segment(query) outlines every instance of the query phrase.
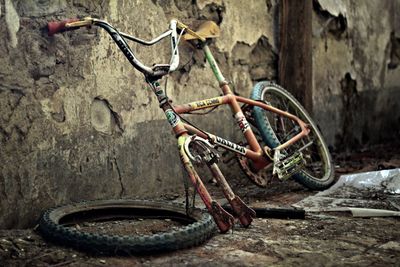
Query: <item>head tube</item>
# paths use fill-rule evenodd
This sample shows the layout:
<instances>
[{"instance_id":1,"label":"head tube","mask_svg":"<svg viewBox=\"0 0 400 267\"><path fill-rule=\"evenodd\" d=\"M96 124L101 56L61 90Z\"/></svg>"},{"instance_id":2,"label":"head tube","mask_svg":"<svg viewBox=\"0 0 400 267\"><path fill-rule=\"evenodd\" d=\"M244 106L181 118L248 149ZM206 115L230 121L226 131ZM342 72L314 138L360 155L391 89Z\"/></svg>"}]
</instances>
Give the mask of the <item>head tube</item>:
<instances>
[{"instance_id":1,"label":"head tube","mask_svg":"<svg viewBox=\"0 0 400 267\"><path fill-rule=\"evenodd\" d=\"M171 35L171 54L172 52L170 63L170 72L176 70L179 64L179 58L178 43L176 25L177 27L177 21L175 20L171 20L170 25L170 30L172 30Z\"/></svg>"}]
</instances>

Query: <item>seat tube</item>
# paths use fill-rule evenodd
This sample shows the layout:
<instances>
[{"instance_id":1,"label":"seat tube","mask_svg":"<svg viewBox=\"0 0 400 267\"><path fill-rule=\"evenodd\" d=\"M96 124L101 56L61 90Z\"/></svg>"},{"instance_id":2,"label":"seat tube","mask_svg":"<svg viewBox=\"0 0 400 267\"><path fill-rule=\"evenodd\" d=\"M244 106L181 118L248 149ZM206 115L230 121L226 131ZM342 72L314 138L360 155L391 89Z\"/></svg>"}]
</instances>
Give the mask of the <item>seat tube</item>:
<instances>
[{"instance_id":1,"label":"seat tube","mask_svg":"<svg viewBox=\"0 0 400 267\"><path fill-rule=\"evenodd\" d=\"M229 104L233 114L238 124L250 146L251 150L258 152L262 151L260 146L254 134L251 129L249 124L242 111L226 80L220 70L215 59L212 54L208 46L206 44L203 49L207 60L215 76L219 83L219 85L224 94L231 96Z\"/></svg>"},{"instance_id":2,"label":"seat tube","mask_svg":"<svg viewBox=\"0 0 400 267\"><path fill-rule=\"evenodd\" d=\"M219 83L219 85L223 91L225 95L232 93L228 85L228 83L220 70L217 64L215 59L212 54L208 46L206 45L204 45L203 50L205 54L205 56L215 76Z\"/></svg>"}]
</instances>

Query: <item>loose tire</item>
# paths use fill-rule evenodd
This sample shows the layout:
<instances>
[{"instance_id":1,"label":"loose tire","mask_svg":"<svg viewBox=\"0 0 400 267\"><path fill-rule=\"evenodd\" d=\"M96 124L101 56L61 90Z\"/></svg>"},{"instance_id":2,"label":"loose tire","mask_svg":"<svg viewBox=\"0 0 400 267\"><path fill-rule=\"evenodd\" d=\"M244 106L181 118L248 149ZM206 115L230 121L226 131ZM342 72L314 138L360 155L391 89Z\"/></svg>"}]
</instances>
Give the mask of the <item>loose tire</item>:
<instances>
[{"instance_id":1,"label":"loose tire","mask_svg":"<svg viewBox=\"0 0 400 267\"><path fill-rule=\"evenodd\" d=\"M39 223L39 230L44 237L63 245L71 246L78 249L100 254L111 254L128 255L142 253L148 253L177 250L197 245L209 239L215 232L216 228L212 218L207 212L197 209L193 210L190 215L186 215L186 209L181 205L156 201L118 199L120 200L98 200L78 203L62 206L47 210L42 216ZM126 219L129 218L159 218L176 220L187 224L176 229L166 232L147 235L112 235L86 232L67 226L78 222L117 219Z\"/></svg>"},{"instance_id":2,"label":"loose tire","mask_svg":"<svg viewBox=\"0 0 400 267\"><path fill-rule=\"evenodd\" d=\"M297 142L288 148L285 152L289 155L300 148L312 141L312 145L304 149L302 152L305 157L306 165L304 169L293 177L296 181L311 189L320 190L328 188L334 180L334 169L329 151L317 126L303 107L290 93L278 85L270 82L259 82L254 87L251 95L251 99L256 100L260 100L270 104L275 107L293 114L302 119L305 123L309 125L311 131L308 136ZM271 112L266 111L259 107L253 107L253 114L254 120L264 143L270 147L274 148L294 136L300 130L296 123L288 119Z\"/></svg>"}]
</instances>

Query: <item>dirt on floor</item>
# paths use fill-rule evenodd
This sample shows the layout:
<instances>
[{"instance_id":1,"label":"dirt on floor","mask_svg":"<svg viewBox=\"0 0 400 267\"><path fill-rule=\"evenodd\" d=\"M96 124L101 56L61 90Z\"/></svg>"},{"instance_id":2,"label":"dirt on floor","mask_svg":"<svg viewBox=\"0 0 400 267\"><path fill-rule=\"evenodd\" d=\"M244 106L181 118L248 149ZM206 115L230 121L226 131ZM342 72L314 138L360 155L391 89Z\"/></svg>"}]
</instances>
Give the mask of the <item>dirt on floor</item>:
<instances>
[{"instance_id":1,"label":"dirt on floor","mask_svg":"<svg viewBox=\"0 0 400 267\"><path fill-rule=\"evenodd\" d=\"M225 234L217 234L205 243L197 247L173 252L150 255L138 255L126 257L108 257L91 255L45 241L34 229L18 230L0 230L0 266L200 266L351 266L399 266L400 258L400 218L354 218L347 214L339 213L308 213L305 219L285 219L257 218L249 228L242 228L238 225L231 231ZM261 189L246 182L235 184L235 189L241 197L255 207L287 207L315 193L290 180L282 182L275 182L267 189ZM348 154L334 154L337 175L400 167L400 151L398 146L387 145L374 147ZM103 233L122 233L131 231L131 224L125 221L78 225L74 226L89 232L96 231ZM158 228L177 227L172 222L164 220L145 223L139 220L135 222L137 226L134 231L152 233ZM215 194L219 189L212 185L207 185Z\"/></svg>"}]
</instances>

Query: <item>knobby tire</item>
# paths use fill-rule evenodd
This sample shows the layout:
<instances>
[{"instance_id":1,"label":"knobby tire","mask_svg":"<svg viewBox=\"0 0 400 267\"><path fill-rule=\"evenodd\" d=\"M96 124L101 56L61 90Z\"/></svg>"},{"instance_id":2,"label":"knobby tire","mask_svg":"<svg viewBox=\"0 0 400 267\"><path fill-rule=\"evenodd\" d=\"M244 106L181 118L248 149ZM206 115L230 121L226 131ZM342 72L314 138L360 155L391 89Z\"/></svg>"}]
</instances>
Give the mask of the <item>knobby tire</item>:
<instances>
[{"instance_id":1,"label":"knobby tire","mask_svg":"<svg viewBox=\"0 0 400 267\"><path fill-rule=\"evenodd\" d=\"M306 169L292 176L296 181L309 188L315 190L320 190L328 188L334 182L334 168L328 148L316 124L301 104L289 92L278 85L267 81L256 83L251 94L251 99L269 102L269 99L263 99L266 94L270 94L274 97L279 98L286 103L283 103L299 114L295 114L307 124L308 124L311 130L309 136L313 136L315 152L316 156L323 166L323 173L322 177L317 177L312 173ZM259 107L253 107L253 115L256 125L264 143L270 147L275 148L281 144L281 140L279 140L271 124L274 122L269 121L267 114L269 112Z\"/></svg>"},{"instance_id":2,"label":"knobby tire","mask_svg":"<svg viewBox=\"0 0 400 267\"><path fill-rule=\"evenodd\" d=\"M44 237L62 245L71 246L77 249L91 252L96 254L121 255L128 255L159 252L164 251L171 251L190 247L198 245L210 238L216 231L216 227L211 216L205 211L199 209L195 209L187 216L185 206L176 204L159 201L117 199L115 200L98 200L76 203L57 207L45 211L40 219L38 229ZM176 229L172 229L167 232L158 233L146 235L122 235L104 234L85 232L72 227L69 227L78 216L95 222L95 219L128 218L135 218L139 217L173 219L187 223Z\"/></svg>"}]
</instances>

